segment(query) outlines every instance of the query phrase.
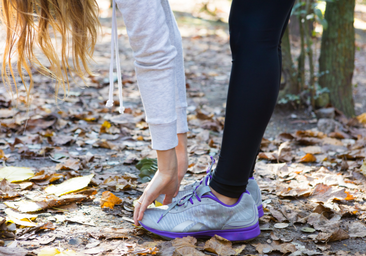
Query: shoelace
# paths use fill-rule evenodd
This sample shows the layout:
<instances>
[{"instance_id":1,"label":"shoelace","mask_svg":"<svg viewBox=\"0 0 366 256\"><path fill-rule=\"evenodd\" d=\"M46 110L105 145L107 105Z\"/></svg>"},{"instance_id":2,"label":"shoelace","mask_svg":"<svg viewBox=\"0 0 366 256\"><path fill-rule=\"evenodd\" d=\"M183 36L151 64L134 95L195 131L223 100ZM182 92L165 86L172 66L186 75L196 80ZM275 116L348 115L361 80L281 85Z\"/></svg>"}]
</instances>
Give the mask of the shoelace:
<instances>
[{"instance_id":1,"label":"shoelace","mask_svg":"<svg viewBox=\"0 0 366 256\"><path fill-rule=\"evenodd\" d=\"M207 170L206 171L206 176L202 179L200 181L196 181L192 184L190 184L184 187L184 189L188 189L190 187L196 187L200 185L204 180L207 184L209 180L210 179L212 178L213 170L213 165L215 164L215 160L211 155L210 159L211 157L211 164Z\"/></svg>"},{"instance_id":2,"label":"shoelace","mask_svg":"<svg viewBox=\"0 0 366 256\"><path fill-rule=\"evenodd\" d=\"M200 203L201 201L201 197L206 193L211 191L209 187L208 186L208 182L210 178L211 180L213 169L212 171L214 163L215 165L215 160L211 155L211 164L209 168L208 168L206 172L207 174L205 178L201 179L201 181L197 181L191 186L195 187L193 191L192 192L185 195L181 198L172 203L169 207L162 215L157 222L158 223L159 223L161 219L167 215L173 208L182 206L187 207L189 201L192 205L194 204L194 200L192 199L196 198Z\"/></svg>"},{"instance_id":3,"label":"shoelace","mask_svg":"<svg viewBox=\"0 0 366 256\"><path fill-rule=\"evenodd\" d=\"M114 66L114 60L116 64L117 75L118 79L119 101L119 111L122 115L125 109L123 105L122 86L122 76L121 71L119 54L118 37L117 29L116 10L116 5L115 0L113 0L112 26L111 39L111 58L110 63L109 78L110 82L109 91L109 98L106 104L107 107L112 107L113 105L114 82L113 74Z\"/></svg>"},{"instance_id":4,"label":"shoelace","mask_svg":"<svg viewBox=\"0 0 366 256\"><path fill-rule=\"evenodd\" d=\"M161 216L157 222L158 223L160 222L162 218L166 216L173 208L182 206L187 207L187 206L189 202L193 205L194 203L194 198L196 198L198 202L199 202L203 201L201 199L203 195L211 191L208 185L203 185L201 184L200 186L196 187L196 189L190 193L184 196L179 200L176 201L172 203L169 207Z\"/></svg>"}]
</instances>

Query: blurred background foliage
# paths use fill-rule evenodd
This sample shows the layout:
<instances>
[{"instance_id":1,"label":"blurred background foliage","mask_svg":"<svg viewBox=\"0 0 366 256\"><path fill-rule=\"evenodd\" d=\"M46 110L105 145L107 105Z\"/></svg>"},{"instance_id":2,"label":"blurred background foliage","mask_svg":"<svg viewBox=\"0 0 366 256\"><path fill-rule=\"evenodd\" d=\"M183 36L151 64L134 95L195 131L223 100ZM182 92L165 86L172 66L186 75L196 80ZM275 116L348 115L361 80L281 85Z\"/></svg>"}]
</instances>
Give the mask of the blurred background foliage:
<instances>
[{"instance_id":1,"label":"blurred background foliage","mask_svg":"<svg viewBox=\"0 0 366 256\"><path fill-rule=\"evenodd\" d=\"M355 0L297 0L292 11L290 23L282 39L282 52L283 64L280 94L278 104L296 106L310 106L314 109L332 105L348 116L355 115L352 93L352 81L355 58L355 31L354 24ZM220 18L220 10L215 7L215 0L207 0L202 2L200 11ZM292 40L299 41L300 54L293 54L291 48ZM366 1L362 0L362 4Z\"/></svg>"}]
</instances>

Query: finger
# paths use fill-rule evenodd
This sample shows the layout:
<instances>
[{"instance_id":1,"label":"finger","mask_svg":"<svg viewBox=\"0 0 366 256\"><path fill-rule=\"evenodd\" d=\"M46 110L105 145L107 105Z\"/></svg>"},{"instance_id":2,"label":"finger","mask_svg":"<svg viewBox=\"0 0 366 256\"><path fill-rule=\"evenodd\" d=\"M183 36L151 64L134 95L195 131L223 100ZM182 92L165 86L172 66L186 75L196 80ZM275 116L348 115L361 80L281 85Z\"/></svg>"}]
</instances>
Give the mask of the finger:
<instances>
[{"instance_id":1,"label":"finger","mask_svg":"<svg viewBox=\"0 0 366 256\"><path fill-rule=\"evenodd\" d=\"M136 203L134 211L134 215L133 216L135 225L139 226L137 225L139 225L137 218L138 220L138 215L140 207L140 203Z\"/></svg>"},{"instance_id":2,"label":"finger","mask_svg":"<svg viewBox=\"0 0 366 256\"><path fill-rule=\"evenodd\" d=\"M166 194L163 202L164 205L170 204L172 201L173 197L168 195L169 194Z\"/></svg>"},{"instance_id":3,"label":"finger","mask_svg":"<svg viewBox=\"0 0 366 256\"><path fill-rule=\"evenodd\" d=\"M144 193L138 200L135 205L134 214L134 221L135 225L139 226L137 225L139 225L138 220L139 211L141 207L141 203L144 197Z\"/></svg>"},{"instance_id":4,"label":"finger","mask_svg":"<svg viewBox=\"0 0 366 256\"><path fill-rule=\"evenodd\" d=\"M138 219L138 221L141 221L143 219L144 213L148 206L151 204L152 200L148 199L148 196L147 198L146 196L142 202L141 206L139 210Z\"/></svg>"}]
</instances>

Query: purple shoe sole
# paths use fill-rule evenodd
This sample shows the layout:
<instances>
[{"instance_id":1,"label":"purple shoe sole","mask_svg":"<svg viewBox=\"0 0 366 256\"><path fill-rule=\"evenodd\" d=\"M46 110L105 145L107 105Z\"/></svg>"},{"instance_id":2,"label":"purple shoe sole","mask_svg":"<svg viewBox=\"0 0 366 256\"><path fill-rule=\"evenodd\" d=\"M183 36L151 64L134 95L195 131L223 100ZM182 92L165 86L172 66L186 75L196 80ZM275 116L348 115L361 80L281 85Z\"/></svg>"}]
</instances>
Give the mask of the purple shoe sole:
<instances>
[{"instance_id":1,"label":"purple shoe sole","mask_svg":"<svg viewBox=\"0 0 366 256\"><path fill-rule=\"evenodd\" d=\"M264 216L263 204L262 206L262 203L259 207L258 205L258 218L260 218Z\"/></svg>"},{"instance_id":2,"label":"purple shoe sole","mask_svg":"<svg viewBox=\"0 0 366 256\"><path fill-rule=\"evenodd\" d=\"M180 238L188 236L192 236L197 238L212 237L215 235L218 235L230 241L243 241L252 239L256 237L260 234L259 222L252 226L245 228L239 229L217 230L211 230L196 232L187 232L183 233L163 231L153 229L144 225L140 222L141 225L147 230L153 233L166 239L171 239Z\"/></svg>"}]
</instances>

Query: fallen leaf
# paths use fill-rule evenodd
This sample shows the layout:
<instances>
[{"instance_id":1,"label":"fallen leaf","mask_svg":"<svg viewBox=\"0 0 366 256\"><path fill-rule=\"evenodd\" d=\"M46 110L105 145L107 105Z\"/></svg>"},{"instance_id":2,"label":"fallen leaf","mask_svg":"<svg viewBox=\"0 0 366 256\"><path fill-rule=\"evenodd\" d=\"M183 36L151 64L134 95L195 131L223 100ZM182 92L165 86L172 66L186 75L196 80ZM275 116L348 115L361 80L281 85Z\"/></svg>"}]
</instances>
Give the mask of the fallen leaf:
<instances>
[{"instance_id":1,"label":"fallen leaf","mask_svg":"<svg viewBox=\"0 0 366 256\"><path fill-rule=\"evenodd\" d=\"M80 163L81 162L77 159L70 158L65 161L58 164L57 164L55 169L58 170L77 170L81 169Z\"/></svg>"},{"instance_id":2,"label":"fallen leaf","mask_svg":"<svg viewBox=\"0 0 366 256\"><path fill-rule=\"evenodd\" d=\"M273 226L278 229L283 229L288 227L289 225L289 223L277 223Z\"/></svg>"},{"instance_id":3,"label":"fallen leaf","mask_svg":"<svg viewBox=\"0 0 366 256\"><path fill-rule=\"evenodd\" d=\"M102 193L101 202L100 200L101 206L101 208L108 208L113 209L115 204L120 204L122 203L122 199L119 198L109 191L105 191Z\"/></svg>"},{"instance_id":4,"label":"fallen leaf","mask_svg":"<svg viewBox=\"0 0 366 256\"><path fill-rule=\"evenodd\" d=\"M48 247L46 248L42 248L38 254L37 256L83 256L83 254L79 253L76 252L72 250L68 250L60 251L56 248L52 248Z\"/></svg>"},{"instance_id":5,"label":"fallen leaf","mask_svg":"<svg viewBox=\"0 0 366 256\"><path fill-rule=\"evenodd\" d=\"M25 167L17 167L11 166L9 167L4 167L0 169L0 180L5 179L9 181L10 182L18 182L27 180L34 176L34 175L33 171L29 168Z\"/></svg>"},{"instance_id":6,"label":"fallen leaf","mask_svg":"<svg viewBox=\"0 0 366 256\"><path fill-rule=\"evenodd\" d=\"M73 192L77 191L84 188L88 186L94 175L95 174L91 174L91 175L84 176L72 178L67 180L60 184L55 185L51 185L45 188L45 192L48 194L54 194L58 196L59 196Z\"/></svg>"},{"instance_id":7,"label":"fallen leaf","mask_svg":"<svg viewBox=\"0 0 366 256\"><path fill-rule=\"evenodd\" d=\"M48 209L50 208L57 207L71 203L84 201L89 199L89 197L84 195L67 195L59 197L53 196L49 196L42 198L38 198L39 201L25 200L18 201L14 202L4 202L5 205L11 208L18 210L18 211L27 213L28 212L35 212Z\"/></svg>"},{"instance_id":8,"label":"fallen leaf","mask_svg":"<svg viewBox=\"0 0 366 256\"><path fill-rule=\"evenodd\" d=\"M176 248L176 251L182 255L200 256L204 256L205 254L197 250L195 245L197 241L196 238L188 236L187 237L179 238L177 238L172 241L172 245Z\"/></svg>"},{"instance_id":9,"label":"fallen leaf","mask_svg":"<svg viewBox=\"0 0 366 256\"><path fill-rule=\"evenodd\" d=\"M366 113L364 113L362 114L358 116L357 115L357 119L360 123L365 124L366 124Z\"/></svg>"},{"instance_id":10,"label":"fallen leaf","mask_svg":"<svg viewBox=\"0 0 366 256\"><path fill-rule=\"evenodd\" d=\"M339 229L340 223L339 221L335 219L333 220L329 220L321 214L316 213L312 213L308 216L307 220L308 224L312 225L316 230L319 230L328 233L332 233L337 230Z\"/></svg>"},{"instance_id":11,"label":"fallen leaf","mask_svg":"<svg viewBox=\"0 0 366 256\"><path fill-rule=\"evenodd\" d=\"M366 225L363 223L358 221L354 221L356 222L351 223L349 227L349 236L353 238L358 237L366 237Z\"/></svg>"},{"instance_id":12,"label":"fallen leaf","mask_svg":"<svg viewBox=\"0 0 366 256\"><path fill-rule=\"evenodd\" d=\"M108 133L108 131L111 127L111 123L107 122L109 121L104 121L100 128L100 133Z\"/></svg>"},{"instance_id":13,"label":"fallen leaf","mask_svg":"<svg viewBox=\"0 0 366 256\"><path fill-rule=\"evenodd\" d=\"M303 232L308 233L314 233L316 230L312 228L308 227L304 227L300 230Z\"/></svg>"},{"instance_id":14,"label":"fallen leaf","mask_svg":"<svg viewBox=\"0 0 366 256\"><path fill-rule=\"evenodd\" d=\"M310 154L318 154L322 153L322 151L321 147L317 146L309 146L305 147L302 147L301 150L302 151L307 154L309 153Z\"/></svg>"},{"instance_id":15,"label":"fallen leaf","mask_svg":"<svg viewBox=\"0 0 366 256\"><path fill-rule=\"evenodd\" d=\"M138 162L139 157L135 154L131 153L131 155L130 153L124 161L123 164L128 165L134 164Z\"/></svg>"},{"instance_id":16,"label":"fallen leaf","mask_svg":"<svg viewBox=\"0 0 366 256\"><path fill-rule=\"evenodd\" d=\"M311 153L307 153L306 155L302 157L299 161L301 163L308 163L315 162L317 161L316 157L312 154Z\"/></svg>"},{"instance_id":17,"label":"fallen leaf","mask_svg":"<svg viewBox=\"0 0 366 256\"><path fill-rule=\"evenodd\" d=\"M262 254L264 253L266 254L272 252L273 250L272 246L268 244L263 244L257 243L259 244L252 244L256 249L258 252L258 253Z\"/></svg>"},{"instance_id":18,"label":"fallen leaf","mask_svg":"<svg viewBox=\"0 0 366 256\"><path fill-rule=\"evenodd\" d=\"M277 241L272 241L271 246L273 251L279 251L284 254L291 253L292 253L296 251L296 246L294 244L288 243L281 243Z\"/></svg>"},{"instance_id":19,"label":"fallen leaf","mask_svg":"<svg viewBox=\"0 0 366 256\"><path fill-rule=\"evenodd\" d=\"M15 212L14 210L8 208L8 209L5 210L5 212L7 216L6 218L8 222L9 221L12 222L18 225L32 227L37 226L37 223L32 222L32 220L34 220L39 216L35 215L27 214Z\"/></svg>"},{"instance_id":20,"label":"fallen leaf","mask_svg":"<svg viewBox=\"0 0 366 256\"><path fill-rule=\"evenodd\" d=\"M93 232L89 234L96 239L103 239L101 238L110 239L128 239L129 237L129 232L131 232L127 229L117 228L103 228L97 232Z\"/></svg>"},{"instance_id":21,"label":"fallen leaf","mask_svg":"<svg viewBox=\"0 0 366 256\"><path fill-rule=\"evenodd\" d=\"M0 199L7 199L17 197L21 195L13 189L10 185L12 184L5 179L3 179L0 183Z\"/></svg>"},{"instance_id":22,"label":"fallen leaf","mask_svg":"<svg viewBox=\"0 0 366 256\"><path fill-rule=\"evenodd\" d=\"M0 247L0 255L5 256L26 256L28 253L28 251L24 249L19 247L15 248Z\"/></svg>"},{"instance_id":23,"label":"fallen leaf","mask_svg":"<svg viewBox=\"0 0 366 256\"><path fill-rule=\"evenodd\" d=\"M217 235L216 235L213 237L205 243L204 248L207 251L218 254L219 255L226 256L233 255L237 255L235 251L232 247L232 243L228 240Z\"/></svg>"},{"instance_id":24,"label":"fallen leaf","mask_svg":"<svg viewBox=\"0 0 366 256\"><path fill-rule=\"evenodd\" d=\"M365 160L364 158L363 163L360 169L361 173L365 176L366 176L366 158Z\"/></svg>"},{"instance_id":25,"label":"fallen leaf","mask_svg":"<svg viewBox=\"0 0 366 256\"><path fill-rule=\"evenodd\" d=\"M326 203L324 202L330 201L334 199L343 200L348 197L347 196L347 195L344 188L338 188L320 183L316 185L311 196L310 200L317 202L321 202Z\"/></svg>"}]
</instances>

